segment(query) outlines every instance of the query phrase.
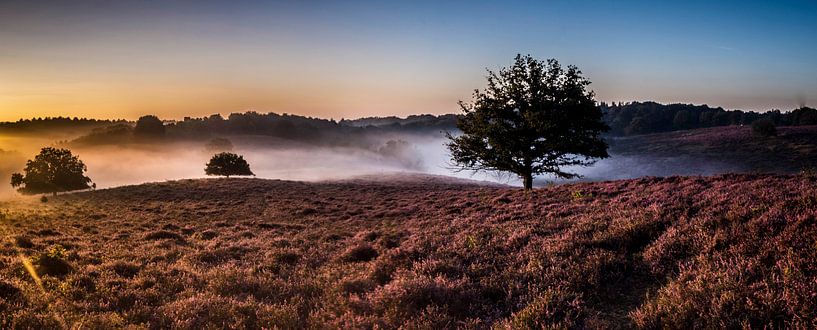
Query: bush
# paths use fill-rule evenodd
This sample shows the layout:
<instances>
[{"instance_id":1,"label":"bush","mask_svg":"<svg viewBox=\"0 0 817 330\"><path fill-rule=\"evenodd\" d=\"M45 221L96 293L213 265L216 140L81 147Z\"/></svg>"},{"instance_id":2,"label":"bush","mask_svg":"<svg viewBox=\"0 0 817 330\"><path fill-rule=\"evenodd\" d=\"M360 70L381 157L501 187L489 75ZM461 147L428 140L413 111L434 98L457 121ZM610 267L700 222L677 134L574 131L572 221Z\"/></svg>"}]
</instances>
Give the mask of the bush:
<instances>
[{"instance_id":1,"label":"bush","mask_svg":"<svg viewBox=\"0 0 817 330\"><path fill-rule=\"evenodd\" d=\"M250 169L250 167L246 160L242 156L232 153L225 152L214 155L206 165L205 172L207 175L224 176L228 177L232 175L237 175L241 176L248 175L255 175Z\"/></svg>"},{"instance_id":2,"label":"bush","mask_svg":"<svg viewBox=\"0 0 817 330\"><path fill-rule=\"evenodd\" d=\"M379 254L371 245L367 244L361 244L352 247L346 250L343 254L342 260L349 262L364 262L369 261L377 257Z\"/></svg>"},{"instance_id":3,"label":"bush","mask_svg":"<svg viewBox=\"0 0 817 330\"><path fill-rule=\"evenodd\" d=\"M61 245L56 245L47 251L42 253L34 258L33 257L33 262L36 266L36 271L38 275L64 276L73 271L73 269L69 263L65 261L66 253L65 249Z\"/></svg>"},{"instance_id":4,"label":"bush","mask_svg":"<svg viewBox=\"0 0 817 330\"><path fill-rule=\"evenodd\" d=\"M753 133L759 136L766 137L776 136L777 132L775 124L770 120L766 119L763 119L752 122L752 129Z\"/></svg>"}]
</instances>

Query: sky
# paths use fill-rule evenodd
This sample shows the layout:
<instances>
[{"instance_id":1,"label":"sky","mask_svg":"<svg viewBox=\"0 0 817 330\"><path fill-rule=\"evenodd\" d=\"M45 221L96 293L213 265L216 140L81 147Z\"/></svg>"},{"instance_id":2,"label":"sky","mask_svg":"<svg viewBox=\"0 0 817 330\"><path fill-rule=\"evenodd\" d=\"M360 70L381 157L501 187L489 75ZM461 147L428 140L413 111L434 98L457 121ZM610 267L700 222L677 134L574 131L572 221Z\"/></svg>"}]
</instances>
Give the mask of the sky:
<instances>
[{"instance_id":1,"label":"sky","mask_svg":"<svg viewBox=\"0 0 817 330\"><path fill-rule=\"evenodd\" d=\"M458 112L457 100L469 100L473 90L485 86L485 70L508 66L518 52L578 66L592 83L598 101L648 101L692 103L746 110L792 109L804 104L817 106L817 1L430 1L302 1L284 2L262 1L14 1L0 0L0 120L52 116L134 119L149 113L167 119L249 111L290 113L334 119L426 113L440 114Z\"/></svg>"}]
</instances>

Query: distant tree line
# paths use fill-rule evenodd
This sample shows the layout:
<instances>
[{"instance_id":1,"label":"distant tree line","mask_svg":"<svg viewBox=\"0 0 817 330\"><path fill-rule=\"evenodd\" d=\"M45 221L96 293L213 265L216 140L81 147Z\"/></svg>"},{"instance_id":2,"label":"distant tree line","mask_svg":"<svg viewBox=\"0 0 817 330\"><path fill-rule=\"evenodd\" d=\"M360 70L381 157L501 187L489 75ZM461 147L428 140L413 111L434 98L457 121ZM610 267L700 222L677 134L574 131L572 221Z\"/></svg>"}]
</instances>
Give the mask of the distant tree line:
<instances>
[{"instance_id":1,"label":"distant tree line","mask_svg":"<svg viewBox=\"0 0 817 330\"><path fill-rule=\"evenodd\" d=\"M77 144L117 144L159 139L178 140L203 140L228 135L257 135L270 136L314 144L340 146L359 146L373 143L369 137L377 134L387 132L416 133L439 133L455 129L457 115L415 115L404 119L393 117L335 121L331 119L324 119L286 114L247 112L245 113L234 113L225 118L218 114L200 118L187 117L180 121L163 121L154 115L143 116L135 123L118 123L93 129L91 132L73 141Z\"/></svg>"},{"instance_id":2,"label":"distant tree line","mask_svg":"<svg viewBox=\"0 0 817 330\"><path fill-rule=\"evenodd\" d=\"M604 113L605 122L610 126L612 135L634 135L720 126L741 125L749 125L758 120L765 119L778 126L817 125L817 109L806 107L787 112L776 110L761 113L752 111L726 110L720 107L712 108L706 105L674 104L665 105L654 102L630 102L632 103L611 104L601 103L600 107Z\"/></svg>"},{"instance_id":3,"label":"distant tree line","mask_svg":"<svg viewBox=\"0 0 817 330\"><path fill-rule=\"evenodd\" d=\"M18 133L31 133L41 131L69 129L85 128L102 127L121 122L126 122L123 120L102 120L73 117L39 117L30 119L23 119L13 122L0 122L0 131Z\"/></svg>"},{"instance_id":4,"label":"distant tree line","mask_svg":"<svg viewBox=\"0 0 817 330\"><path fill-rule=\"evenodd\" d=\"M81 144L111 144L131 142L135 136L150 137L164 136L169 139L196 139L203 140L221 136L250 134L271 136L311 143L338 145L359 145L366 142L366 137L372 134L388 132L413 133L437 133L456 130L456 124L460 114L430 115L413 115L406 118L390 117L371 117L352 120L343 119L339 121L287 114L247 112L230 114L226 119L218 114L200 118L187 117L180 121L163 121L155 116L143 116L137 123L120 120L99 120L82 118L50 117L20 120L0 123L0 131L11 132L38 132L57 129L91 129L90 133L74 141ZM704 105L678 104L662 104L654 102L603 103L598 104L604 114L604 121L610 128L608 134L616 136L645 134L681 130L732 125L750 125L759 119L767 119L777 126L817 125L817 109L807 107L785 112L774 110L761 113L752 111L726 110L720 107L714 108Z\"/></svg>"}]
</instances>

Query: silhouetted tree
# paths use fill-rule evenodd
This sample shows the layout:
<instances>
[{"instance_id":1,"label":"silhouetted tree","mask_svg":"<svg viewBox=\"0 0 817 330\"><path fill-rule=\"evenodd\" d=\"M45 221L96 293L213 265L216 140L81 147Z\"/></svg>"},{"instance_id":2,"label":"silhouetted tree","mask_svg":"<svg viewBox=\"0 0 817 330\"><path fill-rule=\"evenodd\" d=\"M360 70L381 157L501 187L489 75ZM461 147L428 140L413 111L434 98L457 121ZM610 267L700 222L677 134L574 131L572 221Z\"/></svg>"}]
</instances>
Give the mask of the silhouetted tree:
<instances>
[{"instance_id":1,"label":"silhouetted tree","mask_svg":"<svg viewBox=\"0 0 817 330\"><path fill-rule=\"evenodd\" d=\"M25 175L18 173L12 174L11 181L11 185L16 188L19 187L18 191L25 194L50 193L56 194L58 192L86 189L90 188L91 179L84 175L87 169L83 162L73 155L70 150L45 147L41 151L33 160L28 160L24 171Z\"/></svg>"},{"instance_id":2,"label":"silhouetted tree","mask_svg":"<svg viewBox=\"0 0 817 330\"><path fill-rule=\"evenodd\" d=\"M609 128L602 121L602 112L593 99L593 92L585 89L591 83L583 77L577 67L569 66L564 70L556 60L539 61L529 56L517 55L511 68L503 68L497 73L488 70L488 85L484 91L475 90L472 104L459 102L464 114L456 124L463 134L455 137L450 134L448 146L453 160L461 169L472 170L505 171L513 173L523 179L525 189L532 189L533 175L549 173L562 178L575 178L577 174L564 171L563 166L589 165L595 162L595 158L607 157L607 145L599 135Z\"/></svg>"},{"instance_id":3,"label":"silhouetted tree","mask_svg":"<svg viewBox=\"0 0 817 330\"><path fill-rule=\"evenodd\" d=\"M134 129L134 135L142 137L159 137L164 136L165 132L165 128L163 122L157 117L153 115L147 115L139 118Z\"/></svg>"},{"instance_id":4,"label":"silhouetted tree","mask_svg":"<svg viewBox=\"0 0 817 330\"><path fill-rule=\"evenodd\" d=\"M228 177L232 175L254 175L251 171L249 165L243 157L233 153L223 152L214 155L206 165L205 172L207 175L218 176L224 176Z\"/></svg>"},{"instance_id":5,"label":"silhouetted tree","mask_svg":"<svg viewBox=\"0 0 817 330\"><path fill-rule=\"evenodd\" d=\"M775 124L771 120L767 119L761 119L753 122L752 125L752 129L753 133L760 136L767 137L776 136L777 132Z\"/></svg>"}]
</instances>

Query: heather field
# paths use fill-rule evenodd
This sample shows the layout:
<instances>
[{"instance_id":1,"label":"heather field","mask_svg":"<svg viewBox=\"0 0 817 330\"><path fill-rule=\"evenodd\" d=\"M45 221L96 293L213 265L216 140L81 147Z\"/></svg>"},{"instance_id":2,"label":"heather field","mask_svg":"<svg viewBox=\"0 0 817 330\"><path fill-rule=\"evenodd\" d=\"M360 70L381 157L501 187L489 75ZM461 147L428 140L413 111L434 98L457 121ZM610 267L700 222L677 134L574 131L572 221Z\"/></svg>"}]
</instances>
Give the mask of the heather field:
<instances>
[{"instance_id":1,"label":"heather field","mask_svg":"<svg viewBox=\"0 0 817 330\"><path fill-rule=\"evenodd\" d=\"M184 180L61 195L43 203L34 198L1 202L3 237L0 264L0 328L383 328L710 328L817 327L817 179L808 176L748 175L652 178L552 186L528 192L513 188L416 175L310 183L253 179ZM25 261L40 276L40 286L26 269Z\"/></svg>"}]
</instances>

